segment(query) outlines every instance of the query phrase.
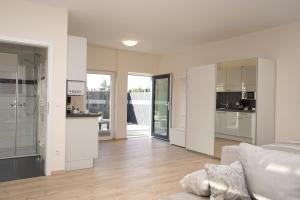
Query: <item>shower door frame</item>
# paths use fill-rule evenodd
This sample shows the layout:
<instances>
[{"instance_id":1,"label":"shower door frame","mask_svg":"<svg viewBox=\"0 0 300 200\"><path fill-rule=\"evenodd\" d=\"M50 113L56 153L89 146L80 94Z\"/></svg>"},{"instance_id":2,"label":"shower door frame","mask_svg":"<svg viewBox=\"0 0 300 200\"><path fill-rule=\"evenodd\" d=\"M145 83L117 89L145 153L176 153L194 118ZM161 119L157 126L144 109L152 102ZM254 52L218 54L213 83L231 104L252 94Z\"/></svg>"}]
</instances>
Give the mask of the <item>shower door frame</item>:
<instances>
[{"instance_id":1,"label":"shower door frame","mask_svg":"<svg viewBox=\"0 0 300 200\"><path fill-rule=\"evenodd\" d=\"M46 101L47 103L45 108L46 118L46 147L45 152L46 150L45 157L46 155L45 162L45 167L44 171L46 176L52 175L51 174L52 169L51 166L51 152L52 142L51 144L52 135L49 133L52 133L52 124L51 122L53 117L52 116L53 108L52 104L53 100L51 97L51 93L53 80L53 43L49 42L42 41L23 38L0 35L0 42L5 42L15 44L32 46L37 47L46 48L47 50L47 61L45 64L46 80Z\"/></svg>"}]
</instances>

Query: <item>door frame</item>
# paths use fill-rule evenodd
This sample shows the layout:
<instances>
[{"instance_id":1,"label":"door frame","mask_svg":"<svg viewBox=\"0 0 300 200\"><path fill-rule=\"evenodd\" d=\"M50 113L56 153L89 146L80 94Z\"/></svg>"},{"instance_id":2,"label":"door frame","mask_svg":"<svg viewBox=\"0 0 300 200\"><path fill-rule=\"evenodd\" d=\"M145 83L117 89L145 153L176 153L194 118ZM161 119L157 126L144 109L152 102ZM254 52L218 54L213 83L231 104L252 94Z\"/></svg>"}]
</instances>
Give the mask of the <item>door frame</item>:
<instances>
[{"instance_id":1,"label":"door frame","mask_svg":"<svg viewBox=\"0 0 300 200\"><path fill-rule=\"evenodd\" d=\"M112 140L115 136L115 72L111 71L93 70L87 70L86 75L87 77L87 74L93 74L106 75L110 75L111 77L111 85L110 90L111 88L110 97L110 117L111 115L110 128L111 126L110 136L104 136L100 138L99 136L98 139L99 140ZM86 101L86 97L83 99ZM86 94L84 95L86 96Z\"/></svg>"},{"instance_id":2,"label":"door frame","mask_svg":"<svg viewBox=\"0 0 300 200\"><path fill-rule=\"evenodd\" d=\"M152 103L151 122L151 136L156 138L164 140L169 141L169 134L171 118L170 119L171 113L171 79L172 75L170 74L163 74L159 75L156 75L152 76ZM164 78L168 78L168 83L169 87L168 92L168 108L167 119L168 117L167 124L167 136L163 136L154 133L154 123L155 105L155 83L156 79L162 79Z\"/></svg>"},{"instance_id":3,"label":"door frame","mask_svg":"<svg viewBox=\"0 0 300 200\"><path fill-rule=\"evenodd\" d=\"M54 46L52 42L47 42L38 40L34 40L25 38L17 37L13 37L4 35L0 35L0 42L3 42L15 44L33 46L45 48L47 49L47 54L46 69L45 68L47 82L46 83L46 100L47 104L45 108L46 114L47 112L46 119L46 141L45 148L46 155L44 167L44 171L46 176L47 176L51 175L52 169L52 164L51 166L52 158L52 154L51 156L52 148L52 125L53 117L52 113L54 110L53 103L54 101L52 93L53 73L53 66L54 68L53 61L54 57L53 56L53 46Z\"/></svg>"}]
</instances>

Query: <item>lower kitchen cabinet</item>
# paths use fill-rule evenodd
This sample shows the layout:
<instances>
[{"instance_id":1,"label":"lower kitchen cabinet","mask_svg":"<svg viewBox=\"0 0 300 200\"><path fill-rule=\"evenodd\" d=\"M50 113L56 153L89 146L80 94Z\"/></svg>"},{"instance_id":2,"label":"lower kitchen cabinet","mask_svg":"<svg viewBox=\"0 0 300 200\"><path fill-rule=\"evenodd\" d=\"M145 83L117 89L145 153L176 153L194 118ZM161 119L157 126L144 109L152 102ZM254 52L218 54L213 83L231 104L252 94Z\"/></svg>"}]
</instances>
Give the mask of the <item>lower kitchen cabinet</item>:
<instances>
[{"instance_id":1,"label":"lower kitchen cabinet","mask_svg":"<svg viewBox=\"0 0 300 200\"><path fill-rule=\"evenodd\" d=\"M255 131L256 115L255 113L233 112L221 111L217 111L216 114L216 126L215 130L219 137L220 137L229 138L225 136L230 136L234 137L234 139L241 141L250 141L249 138L252 141L255 141Z\"/></svg>"},{"instance_id":2,"label":"lower kitchen cabinet","mask_svg":"<svg viewBox=\"0 0 300 200\"><path fill-rule=\"evenodd\" d=\"M66 170L68 171L80 169L91 168L94 166L94 159L98 158L98 116L94 115L79 117L75 113L72 117L67 117L66 122ZM84 115L86 114L81 114Z\"/></svg>"}]
</instances>

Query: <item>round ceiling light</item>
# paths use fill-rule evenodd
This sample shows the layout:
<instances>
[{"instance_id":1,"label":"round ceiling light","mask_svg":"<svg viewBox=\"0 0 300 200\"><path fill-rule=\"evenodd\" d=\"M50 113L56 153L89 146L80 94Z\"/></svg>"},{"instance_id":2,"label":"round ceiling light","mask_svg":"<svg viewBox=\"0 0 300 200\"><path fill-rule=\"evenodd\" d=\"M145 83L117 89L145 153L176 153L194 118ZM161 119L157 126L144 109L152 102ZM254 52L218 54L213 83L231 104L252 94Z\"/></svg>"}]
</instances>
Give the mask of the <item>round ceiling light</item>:
<instances>
[{"instance_id":1,"label":"round ceiling light","mask_svg":"<svg viewBox=\"0 0 300 200\"><path fill-rule=\"evenodd\" d=\"M126 46L130 47L134 46L138 44L138 41L136 40L123 40L122 43Z\"/></svg>"}]
</instances>

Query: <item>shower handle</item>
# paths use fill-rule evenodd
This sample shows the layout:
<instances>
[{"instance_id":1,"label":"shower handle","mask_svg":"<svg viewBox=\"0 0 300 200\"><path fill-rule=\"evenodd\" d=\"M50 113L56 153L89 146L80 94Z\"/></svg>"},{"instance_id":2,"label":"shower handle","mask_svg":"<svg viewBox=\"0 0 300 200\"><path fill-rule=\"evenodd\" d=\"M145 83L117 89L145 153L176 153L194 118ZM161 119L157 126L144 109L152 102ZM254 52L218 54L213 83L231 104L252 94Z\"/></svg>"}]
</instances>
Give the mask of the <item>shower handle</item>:
<instances>
[{"instance_id":1,"label":"shower handle","mask_svg":"<svg viewBox=\"0 0 300 200\"><path fill-rule=\"evenodd\" d=\"M19 106L17 107L25 107L26 105L26 103L22 103L17 105ZM11 105L10 103L10 107L16 107L17 104L16 103L12 103Z\"/></svg>"}]
</instances>

